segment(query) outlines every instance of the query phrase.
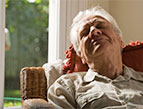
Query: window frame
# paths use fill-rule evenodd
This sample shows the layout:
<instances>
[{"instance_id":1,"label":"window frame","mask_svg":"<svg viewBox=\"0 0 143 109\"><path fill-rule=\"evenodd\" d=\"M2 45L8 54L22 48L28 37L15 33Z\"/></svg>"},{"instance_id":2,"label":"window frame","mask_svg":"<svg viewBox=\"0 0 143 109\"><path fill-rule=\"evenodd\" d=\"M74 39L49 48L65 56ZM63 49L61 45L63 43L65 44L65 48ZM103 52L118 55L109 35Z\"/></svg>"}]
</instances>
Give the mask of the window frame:
<instances>
[{"instance_id":1,"label":"window frame","mask_svg":"<svg viewBox=\"0 0 143 109\"><path fill-rule=\"evenodd\" d=\"M70 30L70 27L72 23L72 20L75 16L80 10L84 10L88 8L88 0L49 0L49 31L48 48L48 61L49 63L57 60L60 59L64 60L65 58L65 54L63 53L67 50L71 43L70 42L69 34Z\"/></svg>"},{"instance_id":2,"label":"window frame","mask_svg":"<svg viewBox=\"0 0 143 109\"><path fill-rule=\"evenodd\" d=\"M0 3L0 76L1 74L0 78L1 82L0 83L0 108L3 108L4 98L3 100L4 96L4 66L5 52L5 0L1 0Z\"/></svg>"}]
</instances>

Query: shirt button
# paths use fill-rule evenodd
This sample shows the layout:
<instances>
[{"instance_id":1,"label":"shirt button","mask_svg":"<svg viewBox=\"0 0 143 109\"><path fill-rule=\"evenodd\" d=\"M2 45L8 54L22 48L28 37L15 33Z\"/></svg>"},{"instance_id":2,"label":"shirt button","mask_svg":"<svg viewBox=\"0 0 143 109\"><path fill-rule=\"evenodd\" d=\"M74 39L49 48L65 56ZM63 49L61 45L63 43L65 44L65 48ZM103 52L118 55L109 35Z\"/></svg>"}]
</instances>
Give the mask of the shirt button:
<instances>
[{"instance_id":1,"label":"shirt button","mask_svg":"<svg viewBox=\"0 0 143 109\"><path fill-rule=\"evenodd\" d=\"M85 102L88 103L88 99L87 98Z\"/></svg>"},{"instance_id":2,"label":"shirt button","mask_svg":"<svg viewBox=\"0 0 143 109\"><path fill-rule=\"evenodd\" d=\"M121 103L124 105L126 105L128 103L125 101Z\"/></svg>"},{"instance_id":3,"label":"shirt button","mask_svg":"<svg viewBox=\"0 0 143 109\"><path fill-rule=\"evenodd\" d=\"M115 90L118 92L116 92L118 95L122 93L118 90Z\"/></svg>"}]
</instances>

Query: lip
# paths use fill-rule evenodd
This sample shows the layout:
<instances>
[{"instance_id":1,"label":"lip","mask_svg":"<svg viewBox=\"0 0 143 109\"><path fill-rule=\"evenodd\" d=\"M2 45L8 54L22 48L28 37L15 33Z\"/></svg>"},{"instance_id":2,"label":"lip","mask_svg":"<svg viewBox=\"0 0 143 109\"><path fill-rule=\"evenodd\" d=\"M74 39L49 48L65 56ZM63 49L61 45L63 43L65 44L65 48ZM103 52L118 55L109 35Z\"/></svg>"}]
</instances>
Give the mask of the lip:
<instances>
[{"instance_id":1,"label":"lip","mask_svg":"<svg viewBox=\"0 0 143 109\"><path fill-rule=\"evenodd\" d=\"M99 48L100 42L102 39L103 38L97 38L99 39L94 40L96 39L88 39L87 46L89 47L87 47L89 52L92 53L93 53L93 51L97 50Z\"/></svg>"},{"instance_id":2,"label":"lip","mask_svg":"<svg viewBox=\"0 0 143 109\"><path fill-rule=\"evenodd\" d=\"M103 35L101 36L97 36L96 39L93 39L98 42L101 41L105 41L105 40L110 42L111 40L111 38L107 36Z\"/></svg>"},{"instance_id":3,"label":"lip","mask_svg":"<svg viewBox=\"0 0 143 109\"><path fill-rule=\"evenodd\" d=\"M98 44L100 41L105 40L106 40L106 39L102 37L97 37L99 38L93 39L95 38L91 39L91 43L94 45Z\"/></svg>"},{"instance_id":4,"label":"lip","mask_svg":"<svg viewBox=\"0 0 143 109\"><path fill-rule=\"evenodd\" d=\"M85 50L87 54L92 54L90 53L94 54L96 50L97 51L102 45L102 43L106 43L103 41L109 41L109 38L104 36L95 36L97 37L89 38L90 37L83 38L83 42L86 49L87 50Z\"/></svg>"},{"instance_id":5,"label":"lip","mask_svg":"<svg viewBox=\"0 0 143 109\"><path fill-rule=\"evenodd\" d=\"M91 40L87 43L89 44L88 49L91 49L89 50L93 52L91 53L93 53L99 49L102 45L102 42L104 43L106 43L102 41L107 41L108 41L110 40L106 37L99 36L99 38L98 36L95 40L94 38L90 39Z\"/></svg>"}]
</instances>

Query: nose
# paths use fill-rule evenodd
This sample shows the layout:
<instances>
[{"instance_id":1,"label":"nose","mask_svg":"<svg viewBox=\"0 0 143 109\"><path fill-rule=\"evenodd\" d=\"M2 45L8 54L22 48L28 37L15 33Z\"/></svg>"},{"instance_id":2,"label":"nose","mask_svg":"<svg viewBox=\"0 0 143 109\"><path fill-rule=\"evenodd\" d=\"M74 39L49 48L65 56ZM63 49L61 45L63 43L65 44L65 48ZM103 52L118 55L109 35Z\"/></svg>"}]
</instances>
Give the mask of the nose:
<instances>
[{"instance_id":1,"label":"nose","mask_svg":"<svg viewBox=\"0 0 143 109\"><path fill-rule=\"evenodd\" d=\"M91 38L95 35L101 35L102 33L102 31L94 26L91 26L90 28L90 32L89 37Z\"/></svg>"}]
</instances>

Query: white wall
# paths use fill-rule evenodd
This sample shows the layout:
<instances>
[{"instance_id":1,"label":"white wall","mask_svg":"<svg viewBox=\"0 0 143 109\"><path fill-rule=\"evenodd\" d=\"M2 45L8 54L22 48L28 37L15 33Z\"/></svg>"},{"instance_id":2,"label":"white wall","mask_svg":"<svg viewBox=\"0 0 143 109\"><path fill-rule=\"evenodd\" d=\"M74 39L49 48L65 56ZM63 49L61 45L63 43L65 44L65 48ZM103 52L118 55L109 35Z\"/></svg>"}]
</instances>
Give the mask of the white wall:
<instances>
[{"instance_id":1,"label":"white wall","mask_svg":"<svg viewBox=\"0 0 143 109\"><path fill-rule=\"evenodd\" d=\"M91 8L95 6L99 5L104 8L104 9L108 11L109 9L109 0L88 0L88 8Z\"/></svg>"},{"instance_id":2,"label":"white wall","mask_svg":"<svg viewBox=\"0 0 143 109\"><path fill-rule=\"evenodd\" d=\"M110 11L112 14L116 19L123 33L123 39L126 44L130 42L131 40L134 41L138 40L143 41L143 11L142 13L143 9L143 0L115 0L117 1L113 0L110 0Z\"/></svg>"},{"instance_id":3,"label":"white wall","mask_svg":"<svg viewBox=\"0 0 143 109\"><path fill-rule=\"evenodd\" d=\"M5 60L4 56L5 44L4 46L5 38L4 34L5 26L5 0L0 0L0 109L4 108L3 107L3 103L4 89L4 58Z\"/></svg>"},{"instance_id":4,"label":"white wall","mask_svg":"<svg viewBox=\"0 0 143 109\"><path fill-rule=\"evenodd\" d=\"M143 41L143 16L142 12L143 8L143 0L88 0L89 4L88 6L89 8L95 6L95 5L99 5L101 6L111 14L116 20L123 33L123 39L126 44L128 44L131 40L134 41L138 41L136 40Z\"/></svg>"}]
</instances>

